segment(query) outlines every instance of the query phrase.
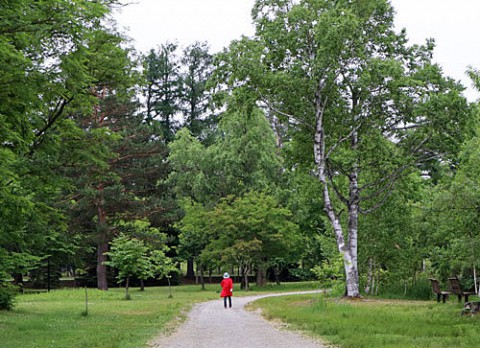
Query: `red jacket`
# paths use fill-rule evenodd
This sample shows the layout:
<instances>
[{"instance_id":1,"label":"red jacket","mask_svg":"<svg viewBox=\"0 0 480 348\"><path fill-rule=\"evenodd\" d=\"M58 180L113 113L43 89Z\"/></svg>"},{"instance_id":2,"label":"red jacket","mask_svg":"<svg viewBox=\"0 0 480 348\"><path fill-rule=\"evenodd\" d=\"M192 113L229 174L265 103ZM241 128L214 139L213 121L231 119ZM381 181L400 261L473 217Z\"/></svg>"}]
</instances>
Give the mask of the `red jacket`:
<instances>
[{"instance_id":1,"label":"red jacket","mask_svg":"<svg viewBox=\"0 0 480 348\"><path fill-rule=\"evenodd\" d=\"M221 282L222 291L220 295L220 297L225 297L232 296L233 286L233 282L231 278L224 278Z\"/></svg>"}]
</instances>

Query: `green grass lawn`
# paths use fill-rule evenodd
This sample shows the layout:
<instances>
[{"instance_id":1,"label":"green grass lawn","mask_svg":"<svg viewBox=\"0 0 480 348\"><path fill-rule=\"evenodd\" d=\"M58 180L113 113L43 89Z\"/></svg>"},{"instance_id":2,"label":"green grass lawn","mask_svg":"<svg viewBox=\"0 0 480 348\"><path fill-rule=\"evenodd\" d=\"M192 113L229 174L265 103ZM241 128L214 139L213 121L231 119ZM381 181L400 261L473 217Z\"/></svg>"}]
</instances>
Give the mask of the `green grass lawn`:
<instances>
[{"instance_id":1,"label":"green grass lawn","mask_svg":"<svg viewBox=\"0 0 480 348\"><path fill-rule=\"evenodd\" d=\"M325 299L319 295L302 295L271 298L259 300L252 307L260 307L267 318L279 319L295 328L314 336L320 337L325 341L334 345L345 348L380 347L384 348L391 347L405 348L412 347L446 347L480 347L480 317L460 316L463 305L452 299L448 304L438 304L434 301L365 300L353 301L329 299Z\"/></svg>"},{"instance_id":2,"label":"green grass lawn","mask_svg":"<svg viewBox=\"0 0 480 348\"><path fill-rule=\"evenodd\" d=\"M220 286L212 283L203 292L199 285L173 287L173 298L168 298L169 292L168 287L147 288L143 293L134 288L130 289L131 301L124 300L124 289L117 288L104 292L88 288L88 316L81 315L85 310L85 289L72 289L56 290L46 293L17 295L14 311L0 311L0 348L24 348L37 347L42 348L57 347L100 347L105 348L122 347L143 347L152 339L182 319L187 311L195 302L218 299L220 304L219 294ZM311 290L316 286L312 283L291 283L293 284L271 285L261 288L252 287L251 291L234 291L234 296L254 295L264 292L280 292L302 290Z\"/></svg>"},{"instance_id":3,"label":"green grass lawn","mask_svg":"<svg viewBox=\"0 0 480 348\"><path fill-rule=\"evenodd\" d=\"M187 310L196 302L217 299L220 305L219 293L220 287L214 283L202 291L199 285L173 287L173 298L169 298L168 287L147 288L143 293L135 288L130 291L133 300L124 301L124 289L117 288L104 292L93 289L88 290L89 304L87 317L81 314L85 311L85 289L73 289L57 290L47 293L18 295L14 311L0 311L0 348L59 347L145 347L147 342L176 325L184 318ZM365 300L357 301L348 301L337 299L325 299L321 294L311 294L268 298L257 301L252 307L260 306L268 318L277 318L296 328L320 337L325 341L345 348L352 347L480 347L480 317L463 317L459 315L463 306L452 299L446 304L438 304L434 301ZM252 287L251 291L235 291L233 296L246 296L269 292L284 292L316 289L315 283L290 283L279 286L271 285L261 288Z\"/></svg>"}]
</instances>

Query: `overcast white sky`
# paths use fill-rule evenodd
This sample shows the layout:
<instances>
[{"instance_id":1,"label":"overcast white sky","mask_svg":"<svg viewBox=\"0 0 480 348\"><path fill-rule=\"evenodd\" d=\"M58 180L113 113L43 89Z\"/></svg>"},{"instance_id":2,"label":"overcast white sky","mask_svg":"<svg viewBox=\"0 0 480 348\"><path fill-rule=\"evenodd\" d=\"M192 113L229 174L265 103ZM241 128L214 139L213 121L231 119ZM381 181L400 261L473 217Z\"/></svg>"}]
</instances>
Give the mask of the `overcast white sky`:
<instances>
[{"instance_id":1,"label":"overcast white sky","mask_svg":"<svg viewBox=\"0 0 480 348\"><path fill-rule=\"evenodd\" d=\"M131 0L136 2L125 8L116 17L120 25L127 28L129 36L134 40L136 49L146 51L168 41L172 42L176 41L182 45L187 45L197 41L208 41L213 53L227 46L231 40L238 39L242 35L250 36L254 32L250 15L254 0ZM396 25L398 29L405 27L412 43L424 43L425 39L433 36L437 45L434 58L443 68L445 73L457 80L461 80L466 87L471 87L470 81L465 74L468 65L480 69L480 0L392 0L391 2L396 10ZM466 94L470 101L479 99L479 93L469 88Z\"/></svg>"}]
</instances>

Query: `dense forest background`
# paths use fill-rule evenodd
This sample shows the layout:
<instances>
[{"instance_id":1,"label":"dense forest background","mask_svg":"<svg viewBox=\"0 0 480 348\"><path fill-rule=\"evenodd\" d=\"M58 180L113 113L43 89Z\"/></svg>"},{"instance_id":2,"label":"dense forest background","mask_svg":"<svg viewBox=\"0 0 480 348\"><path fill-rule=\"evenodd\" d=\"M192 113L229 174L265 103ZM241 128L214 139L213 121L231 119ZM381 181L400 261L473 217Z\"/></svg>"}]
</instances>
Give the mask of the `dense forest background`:
<instances>
[{"instance_id":1,"label":"dense forest background","mask_svg":"<svg viewBox=\"0 0 480 348\"><path fill-rule=\"evenodd\" d=\"M394 32L393 10L387 0L339 1L302 0L295 3L282 0L257 0L251 14L257 31L253 37L240 39L218 54L210 54L208 43L198 42L183 46L169 42L144 53L135 51L112 18L112 10L122 4L116 0L47 0L43 1L5 0L0 5L0 282L31 283L42 286L66 273L105 291L119 279L131 276L140 282L178 274L203 283L205 276L229 271L238 276L246 288L253 273L259 286L269 280L340 279L351 297L401 288L405 294L429 277L460 276L467 287L477 290L476 271L480 263L477 247L480 242L480 171L478 127L479 104L466 101L462 84L444 75L440 66L432 62L434 41L426 41L424 45L409 45L405 31ZM122 251L146 262L130 267L117 258ZM467 73L480 91L480 72L472 66Z\"/></svg>"}]
</instances>

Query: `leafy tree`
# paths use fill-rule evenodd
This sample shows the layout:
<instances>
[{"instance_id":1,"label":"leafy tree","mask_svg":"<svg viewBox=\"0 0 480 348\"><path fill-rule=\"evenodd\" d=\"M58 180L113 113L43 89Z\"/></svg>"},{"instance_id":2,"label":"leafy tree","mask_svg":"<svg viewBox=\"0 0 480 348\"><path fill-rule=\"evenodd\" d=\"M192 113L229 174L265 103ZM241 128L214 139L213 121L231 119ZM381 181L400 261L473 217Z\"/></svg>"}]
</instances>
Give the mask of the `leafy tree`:
<instances>
[{"instance_id":1,"label":"leafy tree","mask_svg":"<svg viewBox=\"0 0 480 348\"><path fill-rule=\"evenodd\" d=\"M121 233L111 242L111 250L105 254L111 258L104 264L117 268L119 271L117 278L119 282L126 281L126 296L128 299L128 292L129 280L134 276L142 280L153 277L157 277L161 278L166 277L170 286L170 280L171 274L178 271L173 262L166 254L170 250L166 244L168 237L157 228L151 226L150 222L146 220L137 220L133 221L119 221L116 226Z\"/></svg>"},{"instance_id":2,"label":"leafy tree","mask_svg":"<svg viewBox=\"0 0 480 348\"><path fill-rule=\"evenodd\" d=\"M169 245L168 247L169 237L166 233L161 232L161 228L153 226L151 222L146 218L142 220L120 221L116 223L117 230L126 235L144 242L148 250L147 254L150 262L150 271L137 277L141 280L141 290L144 290L144 283L143 281L150 277L157 277L161 278L166 277L169 283L172 273L176 273L178 270L175 266L172 259L167 254L170 250Z\"/></svg>"},{"instance_id":3,"label":"leafy tree","mask_svg":"<svg viewBox=\"0 0 480 348\"><path fill-rule=\"evenodd\" d=\"M190 197L197 202L208 202L208 196L207 179L206 177L208 165L208 150L201 143L198 139L194 138L187 128L183 128L177 133L175 141L169 144L170 153L168 158L171 164L171 171L168 178L167 184L174 187L177 195L180 197Z\"/></svg>"},{"instance_id":4,"label":"leafy tree","mask_svg":"<svg viewBox=\"0 0 480 348\"><path fill-rule=\"evenodd\" d=\"M204 146L184 129L177 135L177 140L170 145L170 153L169 158L172 165L172 172L169 177L169 182L176 187L177 193L182 196L190 197L194 200L210 206L220 198L230 195L240 195L250 190L266 190L279 181L278 177L281 170L281 162L276 150L274 136L264 115L245 91L239 91L229 100L227 110L222 114L216 135L215 143L209 146Z\"/></svg>"},{"instance_id":5,"label":"leafy tree","mask_svg":"<svg viewBox=\"0 0 480 348\"><path fill-rule=\"evenodd\" d=\"M397 182L397 190L391 194L390 198L378 209L370 214L360 217L359 224L364 232L359 237L359 265L364 275L365 294L378 294L380 290L384 291L389 286L404 285L404 295L409 286L415 285L418 273L422 270L422 263L428 254L425 235L421 228L416 223L416 217L415 213L423 202L425 189L430 185L430 181L421 178L418 174L414 173Z\"/></svg>"},{"instance_id":6,"label":"leafy tree","mask_svg":"<svg viewBox=\"0 0 480 348\"><path fill-rule=\"evenodd\" d=\"M221 115L218 130L218 137L214 145L209 147L213 166L213 170L208 176L210 182L217 190L218 198L233 194L239 196L246 192L254 190L259 191L267 191L279 184L282 168L273 133L263 111L255 105L255 99L249 90L240 88L233 92L232 97L227 99L227 111Z\"/></svg>"},{"instance_id":7,"label":"leafy tree","mask_svg":"<svg viewBox=\"0 0 480 348\"><path fill-rule=\"evenodd\" d=\"M92 107L91 89L95 79L86 68L86 56L92 53L88 48L94 37L99 37L110 30L103 21L116 1L76 1L54 0L33 2L21 1L3 1L0 17L0 80L5 86L0 93L0 157L5 168L0 196L1 206L10 208L1 210L3 226L0 230L1 247L10 261L1 264L12 264L19 254L24 261L17 264L14 269L0 266L4 272L14 272L17 282L21 282L21 273L34 267L34 261L51 256L52 252L62 257L72 252L71 243L65 236L66 225L63 213L55 203L60 199L61 191L69 184L56 170L64 164L61 160L61 139L74 137L75 128L70 120L66 120L69 107Z\"/></svg>"},{"instance_id":8,"label":"leafy tree","mask_svg":"<svg viewBox=\"0 0 480 348\"><path fill-rule=\"evenodd\" d=\"M464 138L470 114L465 98L461 95L463 88L451 79L443 77L440 67L431 62L433 42L429 40L424 46L408 46L405 30L395 34L393 23L393 8L384 0L330 2L314 0L305 0L294 3L287 1L257 0L253 12L256 34L252 39L245 38L232 44L224 56L217 74L219 81L255 91L258 99L274 112L287 129L287 134L299 144L308 143L312 155L300 157L308 160L322 186L325 209L344 261L347 296L354 297L360 296L358 269L358 224L359 214L373 211L384 203L394 188L396 180L402 175L418 168L431 169L438 159L454 162L458 145ZM340 215L343 210L347 216Z\"/></svg>"},{"instance_id":9,"label":"leafy tree","mask_svg":"<svg viewBox=\"0 0 480 348\"><path fill-rule=\"evenodd\" d=\"M119 163L122 159L118 143L123 136L121 132L127 123L127 119L131 121L130 126L134 125L135 119L129 116L133 113L133 86L136 81L135 65L129 56L129 52L121 47L121 38L109 33L99 32L89 37L88 45L89 50L77 50L71 54L76 57L76 69L80 70L92 80L88 90L92 102L86 105L76 104L67 109L76 125L81 131L76 139L91 140L80 149L74 150L75 157L69 153L65 154L68 165L65 172L71 180L71 199L75 213L75 219L71 219L74 231L81 227L83 233L93 238L97 251L96 271L98 288L104 290L108 289L105 253L108 249L108 244L112 239L112 216L127 209L127 202L133 201L132 194L125 189L120 172L114 171L114 165ZM71 160L78 156L80 160L80 165Z\"/></svg>"},{"instance_id":10,"label":"leafy tree","mask_svg":"<svg viewBox=\"0 0 480 348\"><path fill-rule=\"evenodd\" d=\"M444 276L459 275L472 275L476 278L480 260L477 250L479 237L480 216L479 212L480 202L480 192L478 186L480 172L478 166L478 152L479 140L477 136L464 144L458 168L452 180L445 180L443 184L438 186L434 193L431 208L425 213L430 215L430 225L434 231L429 241L434 247L430 257L438 274Z\"/></svg>"},{"instance_id":11,"label":"leafy tree","mask_svg":"<svg viewBox=\"0 0 480 348\"><path fill-rule=\"evenodd\" d=\"M455 275L467 279L473 276L474 281L464 286L469 287L474 287L477 292L477 271L479 263L479 258L477 254L479 213L478 215L479 198L478 183L479 178L478 157L478 119L479 111L477 102L472 108L476 116L471 128L475 131L476 135L466 141L461 148L458 164L454 167L444 165L440 167L442 176L424 203L424 207L419 215L426 229L433 232L429 233L426 241L430 246L431 251L429 257L433 267L433 271L437 277L445 277ZM477 89L480 90L479 71L470 66L468 73Z\"/></svg>"},{"instance_id":12,"label":"leafy tree","mask_svg":"<svg viewBox=\"0 0 480 348\"><path fill-rule=\"evenodd\" d=\"M214 237L209 227L209 222L207 214L208 210L201 204L196 202L192 199L184 199L181 205L185 215L182 220L177 223L178 226L181 231L179 238L179 253L186 260L191 260L191 272L194 273L193 268L195 262L199 271L200 279L200 283L203 289L205 289L204 276L204 272L208 265L210 260L203 255L202 254L211 239Z\"/></svg>"},{"instance_id":13,"label":"leafy tree","mask_svg":"<svg viewBox=\"0 0 480 348\"><path fill-rule=\"evenodd\" d=\"M289 210L280 206L274 197L263 193L250 192L239 198L229 197L221 200L214 210L207 213L208 229L213 235L205 249L208 253L219 255L224 263L239 266L242 273L242 286L248 289L248 275L251 269L257 269L257 285L265 285L267 269L281 258L289 262L297 259L300 235L298 231L298 227L292 220L292 215Z\"/></svg>"},{"instance_id":14,"label":"leafy tree","mask_svg":"<svg viewBox=\"0 0 480 348\"><path fill-rule=\"evenodd\" d=\"M278 177L281 170L279 157L276 150L274 136L261 110L255 106L247 91L238 91L229 99L226 111L222 114L214 143L208 146L193 137L188 130L184 129L179 132L175 141L169 145L170 151L169 158L172 168L168 181L170 185L174 185L177 194L181 197L189 197L195 203L200 203L208 212L223 197L230 195L241 196L249 190L267 190L275 185L279 181ZM180 249L188 255L195 258L196 262L202 262L199 268L202 273L209 258L204 255L200 258L199 250L205 246L193 245L187 246L188 242ZM180 239L185 242L191 239L180 236ZM202 231L188 233L202 233L206 232Z\"/></svg>"},{"instance_id":15,"label":"leafy tree","mask_svg":"<svg viewBox=\"0 0 480 348\"><path fill-rule=\"evenodd\" d=\"M472 66L470 66L467 71L467 73L471 80L476 90L480 92L480 70Z\"/></svg>"},{"instance_id":16,"label":"leafy tree","mask_svg":"<svg viewBox=\"0 0 480 348\"><path fill-rule=\"evenodd\" d=\"M299 230L302 237L300 243L299 265L291 265L295 267L301 266L299 269L292 268L291 271L298 273L301 279L307 279L312 276L311 269L329 259L335 258L338 256L325 253L324 249L326 229L324 215L318 212L323 211L323 202L321 198L321 187L316 179L312 176L296 168L289 171L286 170L282 175L283 179L280 183L276 195L280 198L280 202L292 212L295 223L299 226Z\"/></svg>"},{"instance_id":17,"label":"leafy tree","mask_svg":"<svg viewBox=\"0 0 480 348\"><path fill-rule=\"evenodd\" d=\"M125 298L130 299L128 291L130 278L134 276L145 278L151 275L151 268L147 253L148 249L143 241L121 234L112 241L110 251L105 253L110 257L109 261L104 261L105 264L118 269L118 273L117 278L119 283L125 281Z\"/></svg>"},{"instance_id":18,"label":"leafy tree","mask_svg":"<svg viewBox=\"0 0 480 348\"><path fill-rule=\"evenodd\" d=\"M169 289L169 298L173 298L172 291L171 280L172 274L178 273L179 271L178 267L174 264L171 258L166 255L164 250L157 250L159 249L151 251L150 255L150 259L152 272L155 276L159 278L159 279L166 278L168 283Z\"/></svg>"}]
</instances>

